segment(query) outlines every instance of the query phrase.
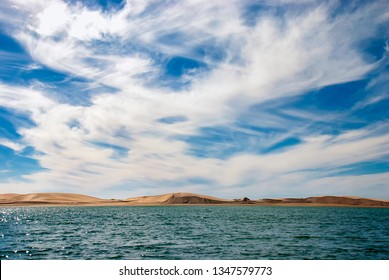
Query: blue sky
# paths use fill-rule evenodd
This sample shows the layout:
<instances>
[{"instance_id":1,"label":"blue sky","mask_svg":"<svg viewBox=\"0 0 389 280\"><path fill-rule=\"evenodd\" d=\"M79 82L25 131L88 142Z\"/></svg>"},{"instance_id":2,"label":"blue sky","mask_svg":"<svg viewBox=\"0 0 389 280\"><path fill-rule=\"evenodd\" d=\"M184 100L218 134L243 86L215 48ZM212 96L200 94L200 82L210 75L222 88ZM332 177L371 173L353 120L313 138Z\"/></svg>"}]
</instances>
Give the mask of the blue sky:
<instances>
[{"instance_id":1,"label":"blue sky","mask_svg":"<svg viewBox=\"0 0 389 280\"><path fill-rule=\"evenodd\" d=\"M83 193L103 197L126 197L184 191L213 195L226 198L297 197L321 195L350 195L389 199L389 7L385 1L288 1L284 0L266 1L204 1L200 0L172 1L150 1L5 0L0 3L0 193L63 192Z\"/></svg>"}]
</instances>

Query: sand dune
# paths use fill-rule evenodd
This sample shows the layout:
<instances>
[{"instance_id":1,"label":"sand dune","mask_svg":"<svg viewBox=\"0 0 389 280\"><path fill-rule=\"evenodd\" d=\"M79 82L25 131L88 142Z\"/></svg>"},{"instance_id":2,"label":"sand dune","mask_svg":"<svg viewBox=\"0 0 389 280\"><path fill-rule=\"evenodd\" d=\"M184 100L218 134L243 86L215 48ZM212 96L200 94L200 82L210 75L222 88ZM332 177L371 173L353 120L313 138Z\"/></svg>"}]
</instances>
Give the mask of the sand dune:
<instances>
[{"instance_id":1,"label":"sand dune","mask_svg":"<svg viewBox=\"0 0 389 280\"><path fill-rule=\"evenodd\" d=\"M323 196L319 197L297 198L268 199L257 200L261 203L274 204L295 204L314 205L312 204L319 205L336 205L359 206L378 206L389 207L389 200L382 200L349 196Z\"/></svg>"},{"instance_id":2,"label":"sand dune","mask_svg":"<svg viewBox=\"0 0 389 280\"><path fill-rule=\"evenodd\" d=\"M307 202L308 201L315 203L328 203L337 204L358 205L362 205L369 206L369 205L373 206L377 205L384 206L389 206L389 202L387 201L382 201L371 199L352 197L342 197L328 196L324 196L322 197L313 197L307 198Z\"/></svg>"},{"instance_id":3,"label":"sand dune","mask_svg":"<svg viewBox=\"0 0 389 280\"><path fill-rule=\"evenodd\" d=\"M145 196L132 198L128 198L127 201L134 203L143 204L217 204L232 203L232 200L227 200L214 197L184 192L177 193L171 193L162 195L150 196Z\"/></svg>"},{"instance_id":4,"label":"sand dune","mask_svg":"<svg viewBox=\"0 0 389 280\"><path fill-rule=\"evenodd\" d=\"M29 204L33 205L36 204L71 204L69 205L81 204L104 203L106 200L90 196L80 194L62 193L32 193L30 194L4 194L0 195L0 205L5 204L24 205Z\"/></svg>"},{"instance_id":5,"label":"sand dune","mask_svg":"<svg viewBox=\"0 0 389 280\"><path fill-rule=\"evenodd\" d=\"M328 196L301 198L288 198L266 199L251 200L247 198L229 200L215 197L184 192L171 193L160 195L135 197L122 200L116 199L103 199L80 194L60 193L43 193L21 194L0 194L0 206L58 206L62 205L81 206L130 206L153 205L244 205L265 206L269 205L274 206L344 206L367 207L389 207L389 200L384 200L347 196Z\"/></svg>"}]
</instances>

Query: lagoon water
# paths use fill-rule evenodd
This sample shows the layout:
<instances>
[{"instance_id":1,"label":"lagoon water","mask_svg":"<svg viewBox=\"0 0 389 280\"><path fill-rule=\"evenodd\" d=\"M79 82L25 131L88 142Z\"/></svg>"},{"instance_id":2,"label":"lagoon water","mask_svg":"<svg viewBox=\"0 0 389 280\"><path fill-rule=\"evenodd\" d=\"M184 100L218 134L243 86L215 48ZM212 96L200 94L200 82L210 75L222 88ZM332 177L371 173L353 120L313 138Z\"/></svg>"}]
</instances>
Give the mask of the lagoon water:
<instances>
[{"instance_id":1,"label":"lagoon water","mask_svg":"<svg viewBox=\"0 0 389 280\"><path fill-rule=\"evenodd\" d=\"M0 259L299 259L389 259L389 209L332 207L290 207L190 206L155 206L151 207L36 207L0 208Z\"/></svg>"}]
</instances>

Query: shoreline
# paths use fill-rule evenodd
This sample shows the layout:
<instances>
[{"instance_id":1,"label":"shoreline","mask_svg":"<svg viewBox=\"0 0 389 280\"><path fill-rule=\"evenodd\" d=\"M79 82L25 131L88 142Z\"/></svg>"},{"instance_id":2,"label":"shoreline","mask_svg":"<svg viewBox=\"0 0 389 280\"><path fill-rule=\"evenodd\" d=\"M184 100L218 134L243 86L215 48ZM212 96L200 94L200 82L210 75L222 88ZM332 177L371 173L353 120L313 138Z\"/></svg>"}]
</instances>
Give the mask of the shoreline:
<instances>
[{"instance_id":1,"label":"shoreline","mask_svg":"<svg viewBox=\"0 0 389 280\"><path fill-rule=\"evenodd\" d=\"M359 208L389 208L389 206L375 205L356 205L344 204L322 203L249 203L217 203L213 204L209 203L199 203L195 204L183 203L172 204L160 203L128 203L124 202L122 203L118 202L110 203L44 203L38 202L30 203L26 203L0 203L0 208L7 208L30 207L189 207L194 206L205 207L203 206L220 207L224 206L231 207L336 207Z\"/></svg>"},{"instance_id":2,"label":"shoreline","mask_svg":"<svg viewBox=\"0 0 389 280\"><path fill-rule=\"evenodd\" d=\"M22 204L20 205L16 204L8 205L4 204L0 204L0 208L18 208L41 207L48 207L46 208L55 207L205 207L203 206L210 207L307 207L305 208L314 207L326 207L349 208L378 208L385 209L389 208L389 206L371 206L339 204L253 204L249 205L241 204L176 204L172 205L160 204L134 204L118 205L96 204Z\"/></svg>"},{"instance_id":3,"label":"shoreline","mask_svg":"<svg viewBox=\"0 0 389 280\"><path fill-rule=\"evenodd\" d=\"M9 207L104 207L111 206L115 207L170 206L240 206L259 207L263 206L280 207L341 207L364 208L389 208L389 200L383 200L350 196L329 196L298 198L288 198L266 199L251 200L247 198L237 199L225 199L209 196L190 193L173 193L151 196L145 196L122 199L103 199L79 194L57 193L35 193L33 194L0 194L0 208Z\"/></svg>"}]
</instances>

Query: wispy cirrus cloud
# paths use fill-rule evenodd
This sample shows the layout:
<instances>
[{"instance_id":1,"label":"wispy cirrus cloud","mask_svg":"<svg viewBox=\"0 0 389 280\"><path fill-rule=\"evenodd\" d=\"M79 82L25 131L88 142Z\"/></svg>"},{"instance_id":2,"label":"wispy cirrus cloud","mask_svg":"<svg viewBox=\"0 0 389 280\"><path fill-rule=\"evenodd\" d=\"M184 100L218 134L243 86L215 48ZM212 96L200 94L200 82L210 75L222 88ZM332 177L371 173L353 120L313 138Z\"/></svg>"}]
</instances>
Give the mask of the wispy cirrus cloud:
<instances>
[{"instance_id":1,"label":"wispy cirrus cloud","mask_svg":"<svg viewBox=\"0 0 389 280\"><path fill-rule=\"evenodd\" d=\"M0 145L19 152L32 147L33 151L24 155L37 161L42 169L0 182L3 191L22 192L45 190L75 191L106 196L112 194L129 195L178 190L196 191L222 196L253 195L309 195L329 193L365 195L388 197L388 186L384 179L388 171L382 168L367 172L366 163L388 162L387 99L387 54L385 43L388 35L380 29L388 23L385 1L358 3L356 7L331 1L318 5L312 1L274 2L231 1L227 3L196 1L126 1L117 9L105 9L99 5L87 6L71 1L28 1L10 0L1 5L0 17L9 40L17 42L30 57L23 65L33 76L20 76L24 84L11 83L5 78L0 81L0 108L27 115L33 124L29 126L14 125L20 137L12 140L6 139ZM324 182L338 183L340 188L325 188ZM349 167L364 162L364 168ZM55 82L46 78L61 75ZM340 174L338 170L357 170ZM52 70L42 73L42 67Z\"/></svg>"}]
</instances>

